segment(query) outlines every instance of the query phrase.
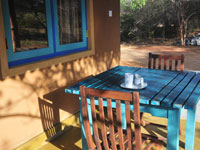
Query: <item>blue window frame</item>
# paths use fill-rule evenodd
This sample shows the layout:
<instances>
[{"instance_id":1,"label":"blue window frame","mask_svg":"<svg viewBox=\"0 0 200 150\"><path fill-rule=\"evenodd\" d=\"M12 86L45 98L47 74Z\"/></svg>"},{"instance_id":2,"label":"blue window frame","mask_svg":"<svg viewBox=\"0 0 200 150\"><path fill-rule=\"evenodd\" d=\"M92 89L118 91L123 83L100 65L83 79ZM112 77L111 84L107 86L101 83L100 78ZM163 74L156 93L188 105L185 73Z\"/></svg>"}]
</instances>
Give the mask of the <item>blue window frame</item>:
<instances>
[{"instance_id":1,"label":"blue window frame","mask_svg":"<svg viewBox=\"0 0 200 150\"><path fill-rule=\"evenodd\" d=\"M81 41L75 42L74 43L60 44L59 40L59 33L58 12L58 6L57 8L58 1L56 0L45 0L46 16L47 35L48 39L48 46L44 48L30 49L25 51L15 52L14 53L13 42L12 33L11 28L10 17L8 0L2 0L3 12L4 20L5 32L5 36L7 39L7 43L8 47L7 51L8 63L9 67L12 67L21 65L33 62L35 62L52 58L69 54L80 52L86 50L88 50L88 39L86 34L87 32L87 27L86 6L86 1L84 0L80 0L81 8L81 34L82 36Z\"/></svg>"}]
</instances>

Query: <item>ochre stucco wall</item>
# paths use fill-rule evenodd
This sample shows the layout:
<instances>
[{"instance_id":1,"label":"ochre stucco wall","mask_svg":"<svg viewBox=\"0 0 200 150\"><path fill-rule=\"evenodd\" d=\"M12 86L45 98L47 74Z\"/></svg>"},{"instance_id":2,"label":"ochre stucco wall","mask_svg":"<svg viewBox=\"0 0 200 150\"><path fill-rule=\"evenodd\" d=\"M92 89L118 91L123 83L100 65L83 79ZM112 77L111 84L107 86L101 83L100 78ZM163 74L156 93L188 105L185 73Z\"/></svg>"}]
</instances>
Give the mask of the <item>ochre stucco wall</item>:
<instances>
[{"instance_id":1,"label":"ochre stucco wall","mask_svg":"<svg viewBox=\"0 0 200 150\"><path fill-rule=\"evenodd\" d=\"M62 120L79 109L79 105L77 97L78 96L68 95L64 93L64 88L88 76L97 74L119 64L120 58L120 16L119 18L120 5L119 0L94 0L94 13L95 47L95 55L62 64L54 65L44 69L37 69L33 71L28 71L24 74L11 77L5 79L0 82L0 149L5 150L13 148L23 143L42 132L43 130L38 102L38 98L47 100L55 107L61 110L60 118L54 118L55 121ZM113 10L113 17L108 17L108 10Z\"/></svg>"}]
</instances>

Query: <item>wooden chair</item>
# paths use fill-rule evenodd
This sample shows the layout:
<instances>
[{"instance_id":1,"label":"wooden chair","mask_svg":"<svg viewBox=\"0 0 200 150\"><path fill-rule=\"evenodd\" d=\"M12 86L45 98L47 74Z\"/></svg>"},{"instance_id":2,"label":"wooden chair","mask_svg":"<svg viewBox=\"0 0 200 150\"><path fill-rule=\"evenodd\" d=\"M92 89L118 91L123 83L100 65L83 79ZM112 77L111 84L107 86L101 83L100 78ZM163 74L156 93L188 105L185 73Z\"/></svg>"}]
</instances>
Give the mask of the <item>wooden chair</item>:
<instances>
[{"instance_id":1,"label":"wooden chair","mask_svg":"<svg viewBox=\"0 0 200 150\"><path fill-rule=\"evenodd\" d=\"M157 69L172 70L176 70L177 72L178 68L180 68L179 71L184 71L184 56L183 54L178 56L174 55L165 55L155 54L149 53L149 55L148 68L153 69ZM180 64L179 67L178 67L178 64ZM163 63L161 62L164 61ZM174 66L173 64L174 61ZM156 62L157 60L157 64Z\"/></svg>"},{"instance_id":2,"label":"wooden chair","mask_svg":"<svg viewBox=\"0 0 200 150\"><path fill-rule=\"evenodd\" d=\"M184 54L178 55L165 55L155 54L149 53L148 66L149 69L157 69L170 70L174 70L178 71L178 70L182 72L184 71ZM141 123L144 127L146 124L146 123L143 118L144 113L141 113L140 115L141 119ZM181 127L180 129L180 136L181 134Z\"/></svg>"},{"instance_id":3,"label":"wooden chair","mask_svg":"<svg viewBox=\"0 0 200 150\"><path fill-rule=\"evenodd\" d=\"M84 127L88 149L93 150L97 149L98 150L103 150L101 149L110 150L108 149L116 150L118 149L123 150L127 149L132 150L134 145L135 145L136 150L142 150L142 145L147 139L151 142L145 145L145 149L149 150L152 146L156 145L158 150L162 148L162 143L157 137L143 134L141 134L140 119L139 93L137 92L129 93L116 91L102 90L87 88L84 86L80 86L81 102L82 112ZM126 131L123 131L122 127L121 104L122 100L125 104L126 110L126 119L127 127ZM91 133L88 110L87 98L90 98L91 110L92 122L93 132L93 136ZM131 123L133 124L131 120L130 103L133 103L134 107L134 120L135 134L131 128ZM112 106L114 100L116 103L116 111L113 111ZM98 106L95 106L95 98L98 98ZM108 107L104 107L104 103L106 103ZM100 123L101 128L97 128ZM104 101L103 98L107 98ZM99 117L96 115L99 114Z\"/></svg>"}]
</instances>

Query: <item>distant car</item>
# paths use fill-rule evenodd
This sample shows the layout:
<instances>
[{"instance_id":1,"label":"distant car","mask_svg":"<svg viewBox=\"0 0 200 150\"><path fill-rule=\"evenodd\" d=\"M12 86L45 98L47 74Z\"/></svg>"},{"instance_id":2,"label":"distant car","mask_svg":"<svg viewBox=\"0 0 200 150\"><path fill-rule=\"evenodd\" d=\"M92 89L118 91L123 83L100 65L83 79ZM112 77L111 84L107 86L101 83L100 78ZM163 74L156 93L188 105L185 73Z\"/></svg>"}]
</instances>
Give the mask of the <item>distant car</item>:
<instances>
[{"instance_id":1,"label":"distant car","mask_svg":"<svg viewBox=\"0 0 200 150\"><path fill-rule=\"evenodd\" d=\"M187 39L186 41L186 45L191 45L196 46L196 45L200 46L200 34L199 34L194 37L190 39Z\"/></svg>"}]
</instances>

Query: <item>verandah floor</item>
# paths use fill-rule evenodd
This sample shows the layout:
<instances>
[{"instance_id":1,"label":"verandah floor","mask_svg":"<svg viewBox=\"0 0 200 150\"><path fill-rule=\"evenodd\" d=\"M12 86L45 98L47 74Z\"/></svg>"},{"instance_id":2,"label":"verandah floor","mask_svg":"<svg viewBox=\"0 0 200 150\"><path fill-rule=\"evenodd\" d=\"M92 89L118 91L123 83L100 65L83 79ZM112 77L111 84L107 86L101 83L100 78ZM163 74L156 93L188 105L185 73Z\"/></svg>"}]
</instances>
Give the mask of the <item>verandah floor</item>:
<instances>
[{"instance_id":1,"label":"verandah floor","mask_svg":"<svg viewBox=\"0 0 200 150\"><path fill-rule=\"evenodd\" d=\"M40 140L33 139L27 143L18 148L18 149L23 150L27 149L25 150L31 149L31 150L35 149L40 150L80 150L82 149L81 144L81 135L80 124L78 121L76 124L72 125L71 126L69 129L59 136L53 140L49 142L44 141ZM144 128L143 127L143 132L149 133L151 134L155 134L159 136L164 137L166 138L167 134L167 129L160 127L152 125L147 125L144 130ZM182 150L184 149L185 139L186 120L181 120L181 124L182 134L180 137L180 140L179 149ZM153 117L149 114L145 114L145 120L148 121L156 123L158 123L158 122L164 125L167 125L167 119L160 118L156 117ZM195 145L195 149L193 150L199 150L200 148L200 122L197 122L196 125ZM162 148L165 149L166 149L166 145Z\"/></svg>"},{"instance_id":2,"label":"verandah floor","mask_svg":"<svg viewBox=\"0 0 200 150\"><path fill-rule=\"evenodd\" d=\"M163 53L175 53L177 54L184 53L186 61L185 62L185 69L188 70L200 70L199 62L197 61L199 61L200 53L199 49L197 47L193 47L183 48L172 46L152 46L146 45L148 46L142 45L137 46L135 45L121 45L121 65L135 66L142 67L147 67L147 64L148 52ZM44 140L44 136L40 138L34 138L28 142L17 148L17 149L24 150L76 150L80 150L82 149L81 144L81 134L80 125L77 121L77 124L72 125L68 130L50 142L48 142ZM200 148L200 122L198 122L197 124L196 122L195 146L195 150L199 150ZM180 149L184 149L186 122L185 120L181 120L181 124L182 134L180 137ZM154 131L153 133L157 132L164 137L168 136L167 135L167 130L152 126L147 126L147 130L150 129ZM162 124L167 124L167 120L155 117L150 116L152 115L145 114L145 116L146 120L150 120L156 122L162 122ZM200 120L200 113L198 113L200 110L198 106L197 112L197 116L196 120Z\"/></svg>"}]
</instances>

